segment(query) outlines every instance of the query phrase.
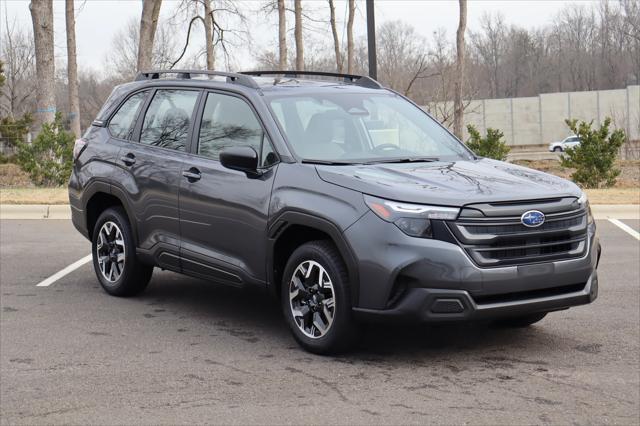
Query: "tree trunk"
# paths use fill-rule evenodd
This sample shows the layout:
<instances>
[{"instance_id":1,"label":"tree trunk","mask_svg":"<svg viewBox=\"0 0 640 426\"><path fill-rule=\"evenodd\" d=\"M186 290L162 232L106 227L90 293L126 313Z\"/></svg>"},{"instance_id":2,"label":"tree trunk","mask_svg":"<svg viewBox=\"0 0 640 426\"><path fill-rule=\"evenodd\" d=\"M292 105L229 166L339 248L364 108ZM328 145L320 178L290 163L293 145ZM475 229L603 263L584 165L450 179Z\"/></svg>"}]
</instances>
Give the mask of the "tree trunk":
<instances>
[{"instance_id":1,"label":"tree trunk","mask_svg":"<svg viewBox=\"0 0 640 426\"><path fill-rule=\"evenodd\" d=\"M69 103L69 108L70 128L77 139L81 136L79 106L76 48L75 26L74 5L74 0L66 0L65 12L66 20L67 50L67 71L68 81Z\"/></svg>"},{"instance_id":2,"label":"tree trunk","mask_svg":"<svg viewBox=\"0 0 640 426\"><path fill-rule=\"evenodd\" d=\"M304 49L303 45L302 24L302 11L301 0L294 0L295 25L294 32L295 37L296 51L296 69L300 71L304 71Z\"/></svg>"},{"instance_id":3,"label":"tree trunk","mask_svg":"<svg viewBox=\"0 0 640 426\"><path fill-rule=\"evenodd\" d=\"M205 0L204 3L205 15L204 20L206 43L206 52L207 70L214 70L215 64L214 50L213 41L213 14L211 6L210 0Z\"/></svg>"},{"instance_id":4,"label":"tree trunk","mask_svg":"<svg viewBox=\"0 0 640 426\"><path fill-rule=\"evenodd\" d=\"M457 57L456 60L456 74L454 86L454 133L458 138L462 139L463 133L463 120L464 108L462 100L462 92L464 80L465 44L464 36L466 28L467 12L467 0L459 0L459 23L456 36Z\"/></svg>"},{"instance_id":5,"label":"tree trunk","mask_svg":"<svg viewBox=\"0 0 640 426\"><path fill-rule=\"evenodd\" d=\"M279 70L287 70L287 53L286 22L286 11L285 4L284 0L277 0L278 14L279 41Z\"/></svg>"},{"instance_id":6,"label":"tree trunk","mask_svg":"<svg viewBox=\"0 0 640 426\"><path fill-rule=\"evenodd\" d=\"M340 51L340 42L336 26L335 6L333 0L328 0L329 4L330 12L330 24L332 32L334 42L334 46L336 62L336 68L338 73L343 73L342 57Z\"/></svg>"},{"instance_id":7,"label":"tree trunk","mask_svg":"<svg viewBox=\"0 0 640 426\"><path fill-rule=\"evenodd\" d=\"M34 127L36 132L39 132L43 123L49 123L54 121L56 109L55 98L55 86L54 42L53 19L53 9L52 0L32 0L30 8L33 26L36 62L37 85L36 98L36 112L34 115Z\"/></svg>"},{"instance_id":8,"label":"tree trunk","mask_svg":"<svg viewBox=\"0 0 640 426\"><path fill-rule=\"evenodd\" d=\"M162 0L143 0L143 7L141 16L139 37L137 65L137 71L149 70L152 66L153 48L155 34L159 17L159 14Z\"/></svg>"},{"instance_id":9,"label":"tree trunk","mask_svg":"<svg viewBox=\"0 0 640 426\"><path fill-rule=\"evenodd\" d=\"M355 0L349 0L348 5L347 37L347 71L350 75L354 73L355 56L354 49L354 40L353 29L355 13Z\"/></svg>"}]
</instances>

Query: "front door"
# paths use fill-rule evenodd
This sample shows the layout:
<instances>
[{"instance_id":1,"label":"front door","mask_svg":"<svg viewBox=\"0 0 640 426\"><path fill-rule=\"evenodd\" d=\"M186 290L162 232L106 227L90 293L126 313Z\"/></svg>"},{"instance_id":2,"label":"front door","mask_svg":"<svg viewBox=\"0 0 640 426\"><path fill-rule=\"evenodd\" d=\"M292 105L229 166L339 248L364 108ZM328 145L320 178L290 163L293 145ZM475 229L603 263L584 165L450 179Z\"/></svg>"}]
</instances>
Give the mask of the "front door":
<instances>
[{"instance_id":1,"label":"front door","mask_svg":"<svg viewBox=\"0 0 640 426\"><path fill-rule=\"evenodd\" d=\"M201 108L203 112L196 122L192 154L183 164L180 188L180 220L182 241L181 252L183 271L190 274L230 284L241 286L247 283L260 284L265 282L267 220L270 196L276 169L277 159L262 125L250 104L243 97L216 92L209 92ZM260 163L264 173L259 177L250 177L243 172L227 169L219 163L219 151L232 146L250 146L260 154Z\"/></svg>"}]
</instances>

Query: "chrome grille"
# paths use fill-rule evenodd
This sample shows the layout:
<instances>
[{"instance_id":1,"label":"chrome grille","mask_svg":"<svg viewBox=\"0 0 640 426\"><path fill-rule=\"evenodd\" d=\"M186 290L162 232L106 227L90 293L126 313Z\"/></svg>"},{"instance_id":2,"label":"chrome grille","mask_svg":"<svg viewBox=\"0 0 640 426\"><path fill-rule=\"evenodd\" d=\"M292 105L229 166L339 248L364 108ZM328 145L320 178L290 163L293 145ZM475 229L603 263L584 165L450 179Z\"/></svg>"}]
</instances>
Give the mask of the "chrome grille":
<instances>
[{"instance_id":1,"label":"chrome grille","mask_svg":"<svg viewBox=\"0 0 640 426\"><path fill-rule=\"evenodd\" d=\"M518 265L573 258L582 256L587 248L587 209L569 200L565 203L559 203L550 213L538 208L545 213L545 224L535 228L526 227L520 221L520 215L514 215L517 210L521 214L536 206L530 202L518 209L511 203L504 210L508 210L509 216L500 216L500 205L491 205L490 217L482 214L482 207L466 209L473 214L462 215L457 221L448 222L448 226L460 244L478 265L484 267Z\"/></svg>"}]
</instances>

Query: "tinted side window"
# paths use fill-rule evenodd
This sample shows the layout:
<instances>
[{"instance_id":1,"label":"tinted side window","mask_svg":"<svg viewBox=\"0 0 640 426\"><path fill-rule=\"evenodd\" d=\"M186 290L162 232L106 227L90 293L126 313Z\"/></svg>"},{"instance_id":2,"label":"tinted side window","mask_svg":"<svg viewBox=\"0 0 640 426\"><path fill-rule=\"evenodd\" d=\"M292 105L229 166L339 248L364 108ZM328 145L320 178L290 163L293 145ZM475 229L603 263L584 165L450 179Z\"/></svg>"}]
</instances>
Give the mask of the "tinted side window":
<instances>
[{"instance_id":1,"label":"tinted side window","mask_svg":"<svg viewBox=\"0 0 640 426\"><path fill-rule=\"evenodd\" d=\"M141 92L135 94L128 99L113 116L109 123L108 129L113 137L123 139L127 139L135 124L138 111L146 96L147 92Z\"/></svg>"},{"instance_id":2,"label":"tinted side window","mask_svg":"<svg viewBox=\"0 0 640 426\"><path fill-rule=\"evenodd\" d=\"M261 157L260 164L266 166L273 164L277 159L263 130L251 107L243 100L238 97L214 93L208 93L200 128L199 136L198 153L209 158L217 160L221 150L228 147L237 146L248 146L254 148Z\"/></svg>"},{"instance_id":3,"label":"tinted side window","mask_svg":"<svg viewBox=\"0 0 640 426\"><path fill-rule=\"evenodd\" d=\"M183 151L186 151L187 139L193 110L200 92L192 90L183 90L163 89L156 92L146 112L140 138L140 143L151 145Z\"/></svg>"}]
</instances>

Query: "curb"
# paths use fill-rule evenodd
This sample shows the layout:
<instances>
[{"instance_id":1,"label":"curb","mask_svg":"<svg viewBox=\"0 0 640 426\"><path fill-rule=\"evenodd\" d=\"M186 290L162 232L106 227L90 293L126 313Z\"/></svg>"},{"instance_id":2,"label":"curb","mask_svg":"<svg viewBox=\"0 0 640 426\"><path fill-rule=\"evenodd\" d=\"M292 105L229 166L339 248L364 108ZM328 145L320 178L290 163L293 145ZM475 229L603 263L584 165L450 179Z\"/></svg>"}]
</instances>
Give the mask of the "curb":
<instances>
[{"instance_id":1,"label":"curb","mask_svg":"<svg viewBox=\"0 0 640 426\"><path fill-rule=\"evenodd\" d=\"M25 220L32 219L71 219L71 211L69 205L0 205L0 220L11 219L21 219Z\"/></svg>"},{"instance_id":2,"label":"curb","mask_svg":"<svg viewBox=\"0 0 640 426\"><path fill-rule=\"evenodd\" d=\"M0 206L0 220L13 219L20 219L24 220L31 219L71 219L71 211L69 205L12 205L6 204ZM640 205L606 205L592 205L591 207L595 219L625 219L636 220L640 219Z\"/></svg>"}]
</instances>

